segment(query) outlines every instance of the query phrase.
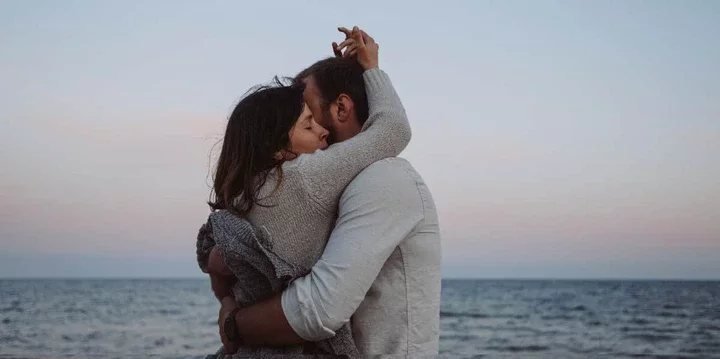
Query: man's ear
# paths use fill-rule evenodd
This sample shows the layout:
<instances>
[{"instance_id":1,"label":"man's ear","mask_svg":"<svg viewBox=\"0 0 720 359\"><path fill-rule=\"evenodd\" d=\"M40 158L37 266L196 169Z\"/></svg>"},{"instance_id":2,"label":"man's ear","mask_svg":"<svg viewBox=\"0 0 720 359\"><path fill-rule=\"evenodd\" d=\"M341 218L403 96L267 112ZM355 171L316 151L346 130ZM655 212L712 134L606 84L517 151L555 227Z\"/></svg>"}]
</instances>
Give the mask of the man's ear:
<instances>
[{"instance_id":1,"label":"man's ear","mask_svg":"<svg viewBox=\"0 0 720 359\"><path fill-rule=\"evenodd\" d=\"M337 120L342 123L352 120L354 112L354 103L348 95L344 94L340 94L336 100L337 112Z\"/></svg>"}]
</instances>

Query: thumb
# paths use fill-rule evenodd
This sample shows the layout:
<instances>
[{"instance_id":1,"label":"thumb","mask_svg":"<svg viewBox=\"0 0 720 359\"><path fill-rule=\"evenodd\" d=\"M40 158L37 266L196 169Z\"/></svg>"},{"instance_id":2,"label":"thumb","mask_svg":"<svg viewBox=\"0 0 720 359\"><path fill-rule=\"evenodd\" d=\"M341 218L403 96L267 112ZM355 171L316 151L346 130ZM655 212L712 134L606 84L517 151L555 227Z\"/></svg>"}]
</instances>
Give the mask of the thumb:
<instances>
[{"instance_id":1,"label":"thumb","mask_svg":"<svg viewBox=\"0 0 720 359\"><path fill-rule=\"evenodd\" d=\"M336 42L332 42L332 46L334 55L337 57L342 57L342 53L340 49L338 49L338 45Z\"/></svg>"}]
</instances>

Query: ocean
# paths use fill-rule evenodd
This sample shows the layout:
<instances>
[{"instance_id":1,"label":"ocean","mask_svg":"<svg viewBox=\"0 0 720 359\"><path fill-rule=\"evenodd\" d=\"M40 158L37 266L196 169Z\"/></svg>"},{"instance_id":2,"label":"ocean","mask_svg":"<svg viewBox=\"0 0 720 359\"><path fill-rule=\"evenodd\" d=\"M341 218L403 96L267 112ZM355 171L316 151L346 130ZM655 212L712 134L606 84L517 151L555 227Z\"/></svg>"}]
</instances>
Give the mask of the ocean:
<instances>
[{"instance_id":1,"label":"ocean","mask_svg":"<svg viewBox=\"0 0 720 359\"><path fill-rule=\"evenodd\" d=\"M720 357L720 282L668 281L444 280L442 293L440 357L545 357L549 358L624 357L676 357L697 358ZM46 357L71 356L201 358L219 348L216 320L219 306L209 290L209 281L201 279L185 280L0 280L0 357Z\"/></svg>"}]
</instances>

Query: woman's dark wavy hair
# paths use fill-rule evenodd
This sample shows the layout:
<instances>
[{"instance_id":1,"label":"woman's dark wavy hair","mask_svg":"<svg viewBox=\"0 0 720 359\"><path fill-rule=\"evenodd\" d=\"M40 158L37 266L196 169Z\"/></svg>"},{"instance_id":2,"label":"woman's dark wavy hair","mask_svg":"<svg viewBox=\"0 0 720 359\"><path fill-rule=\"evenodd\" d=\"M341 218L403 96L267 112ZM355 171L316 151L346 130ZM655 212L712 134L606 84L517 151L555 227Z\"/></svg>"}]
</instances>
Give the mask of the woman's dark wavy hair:
<instances>
[{"instance_id":1,"label":"woman's dark wavy hair","mask_svg":"<svg viewBox=\"0 0 720 359\"><path fill-rule=\"evenodd\" d=\"M223 209L227 209L243 217L258 203L258 191L264 185L271 170L278 169L278 186L282 177L281 165L283 161L275 158L277 152L290 147L289 133L305 106L303 96L304 85L276 77L271 85L255 86L239 102L229 117L220 154L215 169L213 193L208 203L213 211Z\"/></svg>"}]
</instances>

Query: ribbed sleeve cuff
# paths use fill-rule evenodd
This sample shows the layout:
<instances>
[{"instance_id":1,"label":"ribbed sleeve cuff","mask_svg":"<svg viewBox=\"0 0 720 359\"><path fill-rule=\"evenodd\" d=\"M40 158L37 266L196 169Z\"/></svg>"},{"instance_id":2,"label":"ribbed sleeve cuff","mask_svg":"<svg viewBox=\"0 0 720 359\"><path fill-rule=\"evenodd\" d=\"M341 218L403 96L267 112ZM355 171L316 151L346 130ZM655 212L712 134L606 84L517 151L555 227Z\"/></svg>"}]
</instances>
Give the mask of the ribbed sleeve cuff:
<instances>
[{"instance_id":1,"label":"ribbed sleeve cuff","mask_svg":"<svg viewBox=\"0 0 720 359\"><path fill-rule=\"evenodd\" d=\"M366 85L366 91L369 95L374 94L379 94L384 92L392 88L392 84L390 79L388 75L382 70L378 68L368 70L363 73Z\"/></svg>"}]
</instances>

